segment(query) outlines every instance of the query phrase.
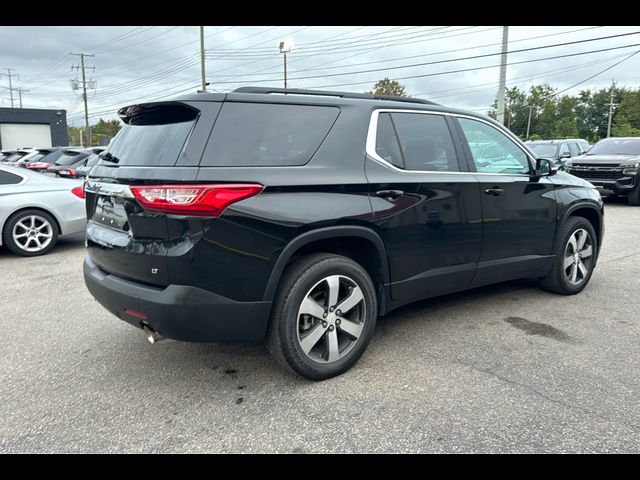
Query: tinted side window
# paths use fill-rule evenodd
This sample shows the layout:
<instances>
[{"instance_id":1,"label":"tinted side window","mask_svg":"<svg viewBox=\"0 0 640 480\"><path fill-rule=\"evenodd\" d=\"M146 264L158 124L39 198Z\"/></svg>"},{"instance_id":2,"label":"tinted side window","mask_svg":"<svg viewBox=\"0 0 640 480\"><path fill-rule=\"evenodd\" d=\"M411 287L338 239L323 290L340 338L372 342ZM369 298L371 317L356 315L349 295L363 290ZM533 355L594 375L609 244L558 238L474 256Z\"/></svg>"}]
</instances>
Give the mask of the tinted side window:
<instances>
[{"instance_id":1,"label":"tinted side window","mask_svg":"<svg viewBox=\"0 0 640 480\"><path fill-rule=\"evenodd\" d=\"M460 171L450 132L443 116L431 114L411 113L391 113L389 117L389 122L385 119L379 120L379 125L382 129L383 141L393 137L389 132L389 123L397 136L398 148L392 146L393 142L389 141L387 153L392 159L391 163L405 170L428 171Z\"/></svg>"},{"instance_id":2,"label":"tinted side window","mask_svg":"<svg viewBox=\"0 0 640 480\"><path fill-rule=\"evenodd\" d=\"M561 146L559 155L561 156L567 154L571 154L570 148L568 143L562 143Z\"/></svg>"},{"instance_id":3,"label":"tinted side window","mask_svg":"<svg viewBox=\"0 0 640 480\"><path fill-rule=\"evenodd\" d=\"M469 145L477 172L488 173L530 174L531 169L527 155L508 137L497 129L483 122L459 117L459 122Z\"/></svg>"},{"instance_id":4,"label":"tinted side window","mask_svg":"<svg viewBox=\"0 0 640 480\"><path fill-rule=\"evenodd\" d=\"M403 157L400 148L396 132L391 119L391 114L387 113L379 113L376 139L376 153L382 158L388 162L399 168L405 168Z\"/></svg>"},{"instance_id":5,"label":"tinted side window","mask_svg":"<svg viewBox=\"0 0 640 480\"><path fill-rule=\"evenodd\" d=\"M339 108L334 107L297 105L238 103L229 102L224 104L215 123L212 134L201 163L202 166L293 166L307 164L330 130L339 113Z\"/></svg>"},{"instance_id":6,"label":"tinted side window","mask_svg":"<svg viewBox=\"0 0 640 480\"><path fill-rule=\"evenodd\" d=\"M19 176L11 173L0 170L0 185L14 184L18 184L22 181L22 177Z\"/></svg>"}]
</instances>

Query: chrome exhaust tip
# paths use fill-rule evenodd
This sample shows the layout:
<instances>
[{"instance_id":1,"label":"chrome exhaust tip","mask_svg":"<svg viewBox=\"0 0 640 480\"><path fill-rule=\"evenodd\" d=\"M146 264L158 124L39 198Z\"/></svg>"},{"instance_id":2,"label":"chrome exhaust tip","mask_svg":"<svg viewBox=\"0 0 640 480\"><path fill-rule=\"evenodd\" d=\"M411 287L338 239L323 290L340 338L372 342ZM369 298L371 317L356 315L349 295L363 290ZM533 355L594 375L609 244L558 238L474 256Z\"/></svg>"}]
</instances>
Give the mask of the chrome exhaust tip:
<instances>
[{"instance_id":1,"label":"chrome exhaust tip","mask_svg":"<svg viewBox=\"0 0 640 480\"><path fill-rule=\"evenodd\" d=\"M150 344L154 344L165 339L162 335L157 332L147 325L144 325L143 328L144 334L146 338Z\"/></svg>"}]
</instances>

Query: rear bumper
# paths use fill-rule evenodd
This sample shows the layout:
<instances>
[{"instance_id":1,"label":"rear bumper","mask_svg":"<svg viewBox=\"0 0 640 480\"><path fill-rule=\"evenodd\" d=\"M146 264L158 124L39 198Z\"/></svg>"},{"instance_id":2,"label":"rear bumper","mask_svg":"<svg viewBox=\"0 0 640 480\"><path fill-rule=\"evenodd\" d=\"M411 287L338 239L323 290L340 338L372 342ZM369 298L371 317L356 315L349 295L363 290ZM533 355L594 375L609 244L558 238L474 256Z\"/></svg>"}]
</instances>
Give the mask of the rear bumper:
<instances>
[{"instance_id":1,"label":"rear bumper","mask_svg":"<svg viewBox=\"0 0 640 480\"><path fill-rule=\"evenodd\" d=\"M119 318L136 327L142 328L143 321L167 338L184 341L201 342L263 342L266 333L272 302L238 302L199 288L180 285L170 285L165 288L154 287L123 279L102 270L87 256L83 264L85 282L90 292L100 304ZM142 313L146 318L128 313L125 310Z\"/></svg>"}]
</instances>

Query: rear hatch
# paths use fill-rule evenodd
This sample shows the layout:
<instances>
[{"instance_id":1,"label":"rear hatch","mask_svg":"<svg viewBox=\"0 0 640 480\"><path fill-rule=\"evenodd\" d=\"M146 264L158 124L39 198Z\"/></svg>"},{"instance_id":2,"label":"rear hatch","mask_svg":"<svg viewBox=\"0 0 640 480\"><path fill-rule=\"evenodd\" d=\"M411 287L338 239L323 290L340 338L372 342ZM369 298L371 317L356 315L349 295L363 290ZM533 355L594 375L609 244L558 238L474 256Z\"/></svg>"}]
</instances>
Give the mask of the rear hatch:
<instances>
[{"instance_id":1,"label":"rear hatch","mask_svg":"<svg viewBox=\"0 0 640 480\"><path fill-rule=\"evenodd\" d=\"M196 168L182 165L189 164L197 165L199 154L187 148L188 140L193 134L201 111L193 105L174 102L130 106L120 111L124 126L101 155L101 159L93 169L86 185L87 231L87 244L90 256L95 263L104 270L122 277L154 285L165 286L169 284L166 263L167 252L179 244L181 231L169 233L169 220L166 214L145 210L134 196L130 185L144 185L166 183L181 183L195 180Z\"/></svg>"}]
</instances>

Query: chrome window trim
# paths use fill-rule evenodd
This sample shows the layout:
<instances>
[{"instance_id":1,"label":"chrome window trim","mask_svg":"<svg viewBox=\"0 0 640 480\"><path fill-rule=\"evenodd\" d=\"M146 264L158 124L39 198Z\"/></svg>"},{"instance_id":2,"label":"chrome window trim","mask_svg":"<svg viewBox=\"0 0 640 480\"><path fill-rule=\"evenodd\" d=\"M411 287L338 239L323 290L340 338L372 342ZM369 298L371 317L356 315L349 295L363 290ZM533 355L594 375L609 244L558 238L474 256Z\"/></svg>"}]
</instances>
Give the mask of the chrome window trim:
<instances>
[{"instance_id":1,"label":"chrome window trim","mask_svg":"<svg viewBox=\"0 0 640 480\"><path fill-rule=\"evenodd\" d=\"M530 163L530 167L533 171L532 161L535 166L535 159L518 143L519 141L513 133L508 131L504 132L491 123L483 119L476 117L462 114L430 110L398 109L383 109L375 109L371 114L367 135L365 151L367 155L380 164L397 172L408 174L436 174L457 175L461 174L472 175L486 175L517 176L531 178L531 174L511 173L464 172L440 171L403 170L390 163L378 155L375 150L378 118L380 113L413 113L437 115L464 118L477 121L488 125L506 136L523 152Z\"/></svg>"}]
</instances>

